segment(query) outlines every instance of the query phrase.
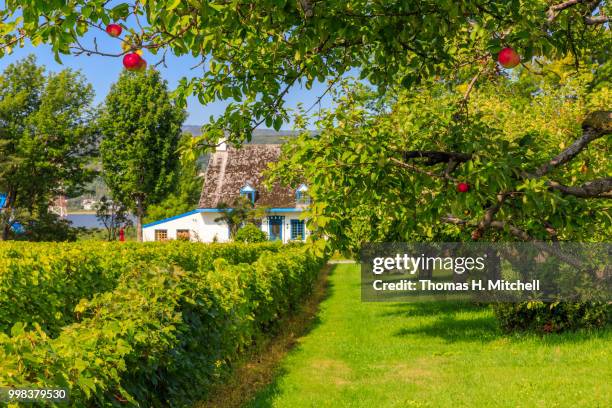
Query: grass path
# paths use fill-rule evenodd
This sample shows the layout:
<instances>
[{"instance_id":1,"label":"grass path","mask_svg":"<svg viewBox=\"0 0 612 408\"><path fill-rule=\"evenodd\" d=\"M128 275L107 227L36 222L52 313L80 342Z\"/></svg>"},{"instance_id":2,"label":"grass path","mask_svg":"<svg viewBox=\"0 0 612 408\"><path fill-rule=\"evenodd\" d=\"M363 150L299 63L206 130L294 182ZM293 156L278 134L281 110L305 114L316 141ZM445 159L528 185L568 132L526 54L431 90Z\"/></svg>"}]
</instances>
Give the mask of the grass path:
<instances>
[{"instance_id":1,"label":"grass path","mask_svg":"<svg viewBox=\"0 0 612 408\"><path fill-rule=\"evenodd\" d=\"M612 407L612 361L610 348L612 337L610 330L593 334L579 333L541 337L532 335L505 335L498 330L489 308L438 303L403 304L383 303L361 303L358 265L341 264L336 266L330 277L328 298L321 303L318 323L298 344L281 363L274 381L246 406L259 408L270 407L582 407Z\"/></svg>"}]
</instances>

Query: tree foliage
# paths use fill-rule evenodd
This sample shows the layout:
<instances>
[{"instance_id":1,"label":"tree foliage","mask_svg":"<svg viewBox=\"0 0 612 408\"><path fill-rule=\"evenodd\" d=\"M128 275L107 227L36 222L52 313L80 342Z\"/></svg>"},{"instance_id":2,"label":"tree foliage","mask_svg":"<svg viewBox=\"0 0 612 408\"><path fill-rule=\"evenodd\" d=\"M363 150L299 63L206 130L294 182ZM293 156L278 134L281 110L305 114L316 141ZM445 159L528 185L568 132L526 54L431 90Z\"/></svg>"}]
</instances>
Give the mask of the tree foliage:
<instances>
[{"instance_id":1,"label":"tree foliage","mask_svg":"<svg viewBox=\"0 0 612 408\"><path fill-rule=\"evenodd\" d=\"M119 202L115 202L103 195L96 206L96 217L102 224L106 230L107 234L107 240L112 241L116 240L120 229L131 226L132 222L129 215L127 207L123 204Z\"/></svg>"},{"instance_id":2,"label":"tree foliage","mask_svg":"<svg viewBox=\"0 0 612 408\"><path fill-rule=\"evenodd\" d=\"M371 1L366 0L300 1L277 0L245 1L160 0L111 3L103 0L77 0L69 3L8 0L1 14L0 49L4 53L28 39L35 45L42 43L52 44L57 60L61 54L100 54L118 58L134 49L145 48L162 58L166 51L180 56L189 54L201 59L202 74L182 81L178 91L179 96L195 94L203 104L218 100L235 99L223 115L208 126L204 139L215 144L224 129L234 143L250 137L250 130L261 124L279 128L288 117L283 98L292 86L311 87L315 81L335 83L353 69L357 69L361 78L370 82L381 94L398 86L409 87L436 75L450 78L478 73L480 62L489 60L505 46L513 46L527 62L533 57L561 58L570 54L576 62L585 57L601 60L609 55L610 32L607 25L610 6L608 1L589 1L509 0L493 2L483 0ZM104 35L104 24L119 22L128 28L115 49L100 49L95 41L83 41L84 34Z\"/></svg>"},{"instance_id":3,"label":"tree foliage","mask_svg":"<svg viewBox=\"0 0 612 408\"><path fill-rule=\"evenodd\" d=\"M30 56L19 62L8 66L0 76L0 191L7 193L7 203L2 219L2 227L5 237L17 209L25 211L28 218L45 217L50 200L57 195L75 195L81 192L84 184L93 177L94 171L86 166L95 151L95 140L96 134L91 106L93 90L80 73L67 69L57 73L46 73L44 67L37 66L35 58Z\"/></svg>"},{"instance_id":4,"label":"tree foliage","mask_svg":"<svg viewBox=\"0 0 612 408\"><path fill-rule=\"evenodd\" d=\"M112 193L113 198L123 203L136 214L138 239L141 240L141 222L148 206L161 201L172 190L175 173L179 160L178 147L181 131L181 126L185 117L184 111L172 103L169 97L166 83L155 70L149 70L144 73L123 72L107 96L99 121L103 139L100 146L105 181Z\"/></svg>"},{"instance_id":5,"label":"tree foliage","mask_svg":"<svg viewBox=\"0 0 612 408\"><path fill-rule=\"evenodd\" d=\"M228 226L230 239L235 239L237 233L242 226L248 223L252 223L257 224L261 223L261 219L265 216L265 208L261 207L255 208L252 202L247 197L241 196L235 199L233 203L221 203L218 205L218 209L222 210L221 215L214 220L216 222L225 222Z\"/></svg>"},{"instance_id":6,"label":"tree foliage","mask_svg":"<svg viewBox=\"0 0 612 408\"><path fill-rule=\"evenodd\" d=\"M150 222L171 217L183 213L190 211L198 206L203 181L199 174L200 170L199 161L194 159L195 156L183 154L179 160L179 164L174 174L172 190L165 199L158 203L149 206L144 222ZM184 133L179 144L179 150L189 146L193 137L192 133Z\"/></svg>"},{"instance_id":7,"label":"tree foliage","mask_svg":"<svg viewBox=\"0 0 612 408\"><path fill-rule=\"evenodd\" d=\"M576 77L562 64L549 64L549 76L537 75L526 69L513 78L499 76L476 89L464 104L462 90L439 80L414 90L403 90L381 102L374 93L361 86L349 83L337 98L337 106L324 113L316 125L323 130L316 137L309 133L284 146L284 159L271 170L272 181L282 179L296 185L307 179L313 203L310 210L311 228L330 238L327 242L343 249L358 250L362 242L441 240L552 240L605 241L612 236L610 213L610 113L590 114L611 105L608 89L593 90L597 67L587 67ZM471 190L465 194L456 190L459 182L467 182ZM592 120L603 117L601 123Z\"/></svg>"},{"instance_id":8,"label":"tree foliage","mask_svg":"<svg viewBox=\"0 0 612 408\"><path fill-rule=\"evenodd\" d=\"M587 221L610 225L605 212L610 189L609 169L600 160L608 147L609 113L595 111L609 109L610 35L608 20L611 5L606 1L509 0L497 2L478 0L454 1L338 1L287 0L241 1L160 0L120 4L79 0L63 6L10 0L3 16L6 48L28 38L35 43L52 43L56 53L95 53L118 57L130 50L143 48L163 58L165 52L201 58L201 73L182 80L176 94L183 103L187 95L196 95L201 103L233 99L222 116L212 121L197 144L215 144L222 135L237 145L250 137L250 131L259 124L279 129L289 116L283 99L293 86L312 87L315 82L326 83L339 94L337 110L324 115L317 124L325 132L317 139L305 137L288 149L298 159L278 172L291 179L295 170L313 185L312 223L343 245L352 246L362 239L404 239L437 236L478 239L489 233L489 238L540 239L583 238ZM102 29L112 21L121 21L128 29L123 41L125 51L103 50L81 39L86 31ZM521 56L525 73L510 80L494 59L502 47L513 47ZM457 194L454 183L467 180L472 187L470 194ZM349 88L342 87L347 73L359 74L359 81ZM550 61L562 61L563 71L551 69ZM358 89L363 83L372 86L365 94ZM598 95L587 100L584 93ZM592 156L586 164L585 150ZM350 238L344 231L356 231Z\"/></svg>"}]
</instances>

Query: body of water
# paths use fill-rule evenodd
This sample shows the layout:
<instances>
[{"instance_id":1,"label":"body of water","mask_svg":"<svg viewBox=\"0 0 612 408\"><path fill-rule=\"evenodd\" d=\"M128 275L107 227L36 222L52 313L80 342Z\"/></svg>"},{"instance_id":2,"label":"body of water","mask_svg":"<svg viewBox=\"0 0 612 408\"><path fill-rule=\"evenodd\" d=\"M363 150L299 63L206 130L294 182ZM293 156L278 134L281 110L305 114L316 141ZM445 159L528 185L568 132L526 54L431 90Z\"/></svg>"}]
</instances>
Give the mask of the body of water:
<instances>
[{"instance_id":1,"label":"body of water","mask_svg":"<svg viewBox=\"0 0 612 408\"><path fill-rule=\"evenodd\" d=\"M104 228L104 226L97 218L95 214L70 214L65 218L72 223L71 226L73 227L96 228ZM132 220L135 224L135 219L133 216Z\"/></svg>"}]
</instances>

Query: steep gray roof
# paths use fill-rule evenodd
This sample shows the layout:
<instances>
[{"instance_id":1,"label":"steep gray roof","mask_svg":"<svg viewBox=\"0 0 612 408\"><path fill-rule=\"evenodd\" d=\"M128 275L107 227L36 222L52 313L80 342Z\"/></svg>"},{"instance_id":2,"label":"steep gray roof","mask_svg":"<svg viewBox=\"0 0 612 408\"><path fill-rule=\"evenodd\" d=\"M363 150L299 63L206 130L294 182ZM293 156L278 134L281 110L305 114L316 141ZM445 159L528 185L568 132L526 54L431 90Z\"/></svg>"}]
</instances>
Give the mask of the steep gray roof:
<instances>
[{"instance_id":1,"label":"steep gray roof","mask_svg":"<svg viewBox=\"0 0 612 408\"><path fill-rule=\"evenodd\" d=\"M263 174L268 168L268 164L279 160L281 153L281 144L249 144L238 148L228 147L226 151L217 151L210 156L205 175L204 183L199 204L199 208L215 208L223 203L230 205L240 196L240 189L248 184L257 190L255 207L295 207L296 203L294 188L277 185L268 190L263 185L264 178Z\"/></svg>"}]
</instances>

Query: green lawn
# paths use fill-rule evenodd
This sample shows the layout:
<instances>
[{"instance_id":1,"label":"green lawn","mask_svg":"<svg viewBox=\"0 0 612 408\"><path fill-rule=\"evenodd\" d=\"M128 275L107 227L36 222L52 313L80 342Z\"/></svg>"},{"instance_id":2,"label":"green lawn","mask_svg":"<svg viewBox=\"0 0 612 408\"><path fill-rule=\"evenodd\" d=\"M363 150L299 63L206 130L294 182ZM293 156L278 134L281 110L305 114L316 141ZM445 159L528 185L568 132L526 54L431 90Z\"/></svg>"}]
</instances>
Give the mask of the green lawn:
<instances>
[{"instance_id":1,"label":"green lawn","mask_svg":"<svg viewBox=\"0 0 612 408\"><path fill-rule=\"evenodd\" d=\"M358 265L337 265L330 277L329 296L322 302L317 325L299 343L283 362L275 382L262 391L248 406L255 407L513 407L612 407L612 367L610 330L593 334L578 333L540 337L532 335L505 335L497 329L495 320L489 308L438 303L403 304L381 303L361 303L360 298Z\"/></svg>"}]
</instances>

